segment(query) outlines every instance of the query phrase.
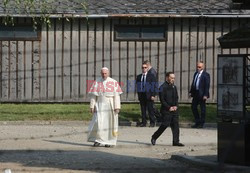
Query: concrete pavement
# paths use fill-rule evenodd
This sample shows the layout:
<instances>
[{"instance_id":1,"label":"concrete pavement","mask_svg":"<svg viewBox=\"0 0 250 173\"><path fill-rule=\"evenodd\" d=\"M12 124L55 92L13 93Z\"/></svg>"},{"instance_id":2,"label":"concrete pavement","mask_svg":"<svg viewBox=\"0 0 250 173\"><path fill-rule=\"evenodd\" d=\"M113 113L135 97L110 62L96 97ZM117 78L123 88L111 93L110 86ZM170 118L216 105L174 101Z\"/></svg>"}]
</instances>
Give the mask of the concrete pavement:
<instances>
[{"instance_id":1,"label":"concrete pavement","mask_svg":"<svg viewBox=\"0 0 250 173\"><path fill-rule=\"evenodd\" d=\"M143 172L208 172L220 171L216 165L217 143L217 132L216 128L195 129L185 128L180 128L180 142L184 143L186 147L172 147L172 135L169 127L165 132L157 141L155 147L150 144L151 135L157 130L157 127L151 128L147 127L119 126L119 134L117 146L113 148L97 147L93 147L91 143L87 142L87 132L88 122L34 122L0 122L0 170L11 169L12 173L21 172L64 172ZM209 168L195 163L195 161L198 157L210 163L216 163ZM193 162L188 162L189 159Z\"/></svg>"}]
</instances>

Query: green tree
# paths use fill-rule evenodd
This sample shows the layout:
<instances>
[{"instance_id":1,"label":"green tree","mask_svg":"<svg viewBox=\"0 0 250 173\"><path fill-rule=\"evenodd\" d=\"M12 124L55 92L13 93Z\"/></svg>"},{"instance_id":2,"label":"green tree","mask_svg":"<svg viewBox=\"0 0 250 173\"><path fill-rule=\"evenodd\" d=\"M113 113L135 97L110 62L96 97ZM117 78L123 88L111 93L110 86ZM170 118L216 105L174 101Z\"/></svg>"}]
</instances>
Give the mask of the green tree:
<instances>
[{"instance_id":1,"label":"green tree","mask_svg":"<svg viewBox=\"0 0 250 173\"><path fill-rule=\"evenodd\" d=\"M46 24L50 27L51 26L51 22L50 18L51 14L56 14L57 12L57 5L53 4L58 0L3 0L3 5L5 16L3 22L6 25L13 25L15 24L14 20L14 16L19 15L25 15L31 17L33 21L33 25L34 29L37 29L37 26L42 23ZM88 13L86 0L74 0L86 14ZM67 21L69 21L68 18Z\"/></svg>"}]
</instances>

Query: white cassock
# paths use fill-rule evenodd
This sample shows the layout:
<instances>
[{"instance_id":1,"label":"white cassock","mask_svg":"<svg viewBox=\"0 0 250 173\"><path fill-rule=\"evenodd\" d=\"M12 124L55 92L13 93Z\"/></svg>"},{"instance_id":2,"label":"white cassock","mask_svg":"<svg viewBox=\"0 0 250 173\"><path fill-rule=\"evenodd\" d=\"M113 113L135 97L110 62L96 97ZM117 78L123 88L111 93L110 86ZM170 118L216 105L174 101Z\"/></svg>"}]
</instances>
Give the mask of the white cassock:
<instances>
[{"instance_id":1,"label":"white cassock","mask_svg":"<svg viewBox=\"0 0 250 173\"><path fill-rule=\"evenodd\" d=\"M95 83L92 86L89 91L90 99L90 108L97 110L94 112L92 120L89 125L88 132L88 141L91 142L96 142L106 145L104 144L112 145L116 145L118 133L118 114L113 110L117 109L121 109L120 96L121 93L122 95L122 91L117 81L109 77L105 80L102 78L97 79Z\"/></svg>"}]
</instances>

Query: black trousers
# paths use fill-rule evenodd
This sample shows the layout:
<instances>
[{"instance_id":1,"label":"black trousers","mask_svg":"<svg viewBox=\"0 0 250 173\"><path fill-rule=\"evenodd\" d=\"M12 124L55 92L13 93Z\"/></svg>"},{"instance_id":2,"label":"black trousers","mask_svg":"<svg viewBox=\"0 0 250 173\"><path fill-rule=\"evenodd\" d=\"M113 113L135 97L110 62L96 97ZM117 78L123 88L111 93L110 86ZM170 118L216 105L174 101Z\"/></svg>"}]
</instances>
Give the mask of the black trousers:
<instances>
[{"instance_id":1,"label":"black trousers","mask_svg":"<svg viewBox=\"0 0 250 173\"><path fill-rule=\"evenodd\" d=\"M199 91L197 91L194 96L192 100L192 104L191 107L194 117L196 126L197 125L204 125L205 121L206 113L206 101L199 97L198 92ZM198 105L200 105L200 113L199 115L198 109Z\"/></svg>"},{"instance_id":2,"label":"black trousers","mask_svg":"<svg viewBox=\"0 0 250 173\"><path fill-rule=\"evenodd\" d=\"M156 140L157 139L161 136L161 134L165 131L168 126L172 127L171 128L172 133L173 137L173 143L179 143L179 117L177 113L168 112L166 115L166 113L162 113L163 115L163 121L161 125L158 129L152 136L152 138Z\"/></svg>"},{"instance_id":3,"label":"black trousers","mask_svg":"<svg viewBox=\"0 0 250 173\"><path fill-rule=\"evenodd\" d=\"M146 99L146 97L142 99L140 99L141 114L142 116L142 122L145 126L147 122L146 113L147 115L147 109L148 111L149 116L150 124L155 124L154 109L154 102L151 100Z\"/></svg>"},{"instance_id":4,"label":"black trousers","mask_svg":"<svg viewBox=\"0 0 250 173\"><path fill-rule=\"evenodd\" d=\"M160 112L159 112L154 103L153 102L154 116L157 120L158 122L161 121L162 121Z\"/></svg>"}]
</instances>

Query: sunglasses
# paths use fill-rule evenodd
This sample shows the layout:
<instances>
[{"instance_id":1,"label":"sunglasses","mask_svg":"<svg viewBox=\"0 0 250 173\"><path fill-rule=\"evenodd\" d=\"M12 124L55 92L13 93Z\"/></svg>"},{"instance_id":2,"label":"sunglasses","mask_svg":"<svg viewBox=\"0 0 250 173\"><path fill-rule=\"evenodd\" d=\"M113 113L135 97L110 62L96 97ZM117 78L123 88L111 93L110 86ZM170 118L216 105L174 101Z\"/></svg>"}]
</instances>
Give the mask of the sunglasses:
<instances>
[{"instance_id":1,"label":"sunglasses","mask_svg":"<svg viewBox=\"0 0 250 173\"><path fill-rule=\"evenodd\" d=\"M148 67L142 67L142 69L146 69Z\"/></svg>"}]
</instances>

